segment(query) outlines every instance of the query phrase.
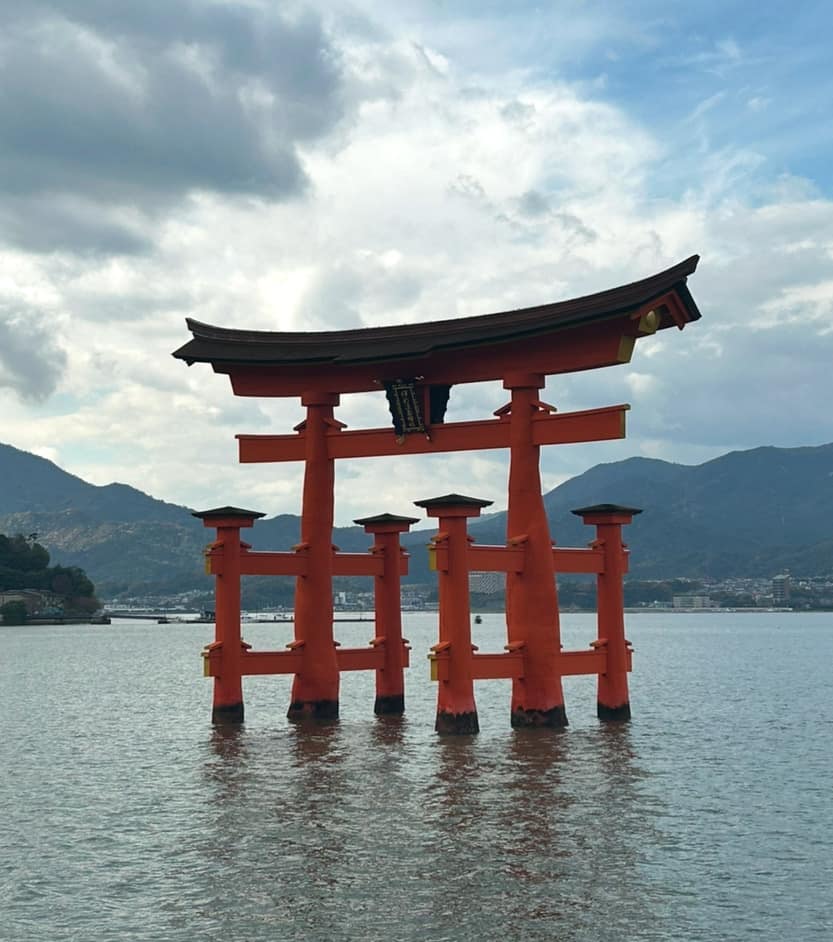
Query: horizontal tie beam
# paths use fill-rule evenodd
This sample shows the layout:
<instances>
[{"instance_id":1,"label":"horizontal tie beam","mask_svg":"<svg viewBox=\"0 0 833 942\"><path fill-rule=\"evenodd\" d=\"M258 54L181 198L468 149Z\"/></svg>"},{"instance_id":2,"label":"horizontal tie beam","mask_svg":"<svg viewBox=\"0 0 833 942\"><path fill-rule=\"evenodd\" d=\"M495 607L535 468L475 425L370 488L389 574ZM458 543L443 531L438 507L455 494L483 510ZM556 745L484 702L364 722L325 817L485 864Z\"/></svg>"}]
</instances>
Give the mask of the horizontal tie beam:
<instances>
[{"instance_id":1,"label":"horizontal tie beam","mask_svg":"<svg viewBox=\"0 0 833 942\"><path fill-rule=\"evenodd\" d=\"M473 679L500 679L519 678L524 676L524 655L520 652L508 652L504 653L485 653L472 655L472 673Z\"/></svg>"},{"instance_id":2,"label":"horizontal tie beam","mask_svg":"<svg viewBox=\"0 0 833 942\"><path fill-rule=\"evenodd\" d=\"M601 549L585 548L571 548L553 547L553 554L554 571L558 573L594 573L598 574L604 572L604 555Z\"/></svg>"},{"instance_id":3,"label":"horizontal tie beam","mask_svg":"<svg viewBox=\"0 0 833 942\"><path fill-rule=\"evenodd\" d=\"M258 675L291 674L298 673L302 667L303 656L299 650L285 651L263 651L255 652L248 650L241 652L240 669L240 675ZM217 677L222 675L222 659L219 651L208 650L204 655L204 672L205 676Z\"/></svg>"},{"instance_id":4,"label":"horizontal tie beam","mask_svg":"<svg viewBox=\"0 0 833 942\"><path fill-rule=\"evenodd\" d=\"M374 647L362 648L337 648L336 653L337 662L339 671L347 671L373 669L380 670L385 667L385 651L383 646L379 645Z\"/></svg>"},{"instance_id":5,"label":"horizontal tie beam","mask_svg":"<svg viewBox=\"0 0 833 942\"><path fill-rule=\"evenodd\" d=\"M244 676L290 674L303 673L304 649L299 647L294 650L284 651L252 651L248 650L241 652L240 674ZM375 645L364 648L336 648L336 656L339 671L372 670L382 670L385 666L385 646L377 641ZM208 651L204 655L204 675L212 677L222 676L222 662L219 652ZM402 667L408 667L410 661L408 644L403 644Z\"/></svg>"},{"instance_id":6,"label":"horizontal tie beam","mask_svg":"<svg viewBox=\"0 0 833 942\"><path fill-rule=\"evenodd\" d=\"M306 576L308 571L308 555L303 552L245 552L240 554L240 574L258 576ZM367 553L333 553L333 575L338 576L381 576L384 571L384 557L379 554ZM207 565L206 571L212 575L223 575L224 570L222 554L209 553L206 557ZM408 555L402 554L399 560L399 575L408 575Z\"/></svg>"},{"instance_id":7,"label":"horizontal tie beam","mask_svg":"<svg viewBox=\"0 0 833 942\"><path fill-rule=\"evenodd\" d=\"M561 676L573 676L589 674L604 674L607 669L607 654L604 647L587 651L562 651L555 657L555 670Z\"/></svg>"},{"instance_id":8,"label":"horizontal tie beam","mask_svg":"<svg viewBox=\"0 0 833 942\"><path fill-rule=\"evenodd\" d=\"M487 679L520 678L524 677L524 652L520 650L503 653L471 653L472 678L476 680ZM590 650L564 651L555 656L554 671L561 676L598 675L606 673L608 661L606 646L602 644ZM437 681L447 681L449 677L450 658L447 650L429 656L431 671L431 679ZM632 670L632 651L628 647L626 671Z\"/></svg>"},{"instance_id":9,"label":"horizontal tie beam","mask_svg":"<svg viewBox=\"0 0 833 942\"><path fill-rule=\"evenodd\" d=\"M429 427L430 437L417 433L407 435L400 442L391 428L347 431L333 427L327 434L327 455L331 459L427 454L510 447L510 417L496 419L438 424ZM604 408L570 413L535 413L532 424L532 436L534 445L564 444L625 438L625 414L630 406L623 404ZM238 435L239 459L242 463L303 461L306 456L306 435L303 429L293 435Z\"/></svg>"},{"instance_id":10,"label":"horizontal tie beam","mask_svg":"<svg viewBox=\"0 0 833 942\"><path fill-rule=\"evenodd\" d=\"M521 547L505 547L485 545L481 546L473 545L468 547L467 553L471 572L520 572L524 570L525 550Z\"/></svg>"},{"instance_id":11,"label":"horizontal tie beam","mask_svg":"<svg viewBox=\"0 0 833 942\"><path fill-rule=\"evenodd\" d=\"M520 572L524 570L525 554L523 547L508 547L485 545L470 545L467 549L468 568L470 572ZM449 557L448 548L445 543L429 545L430 567L432 571L448 571L448 561Z\"/></svg>"},{"instance_id":12,"label":"horizontal tie beam","mask_svg":"<svg viewBox=\"0 0 833 942\"><path fill-rule=\"evenodd\" d=\"M303 576L307 574L308 568L308 559L306 554L291 552L247 552L240 555L240 569L241 575L270 575Z\"/></svg>"},{"instance_id":13,"label":"horizontal tie beam","mask_svg":"<svg viewBox=\"0 0 833 942\"><path fill-rule=\"evenodd\" d=\"M379 554L364 553L335 553L333 557L333 576L380 576L384 574L384 567L385 561L383 556ZM403 576L408 574L408 561L409 557L405 554L400 554L399 565L399 574Z\"/></svg>"}]
</instances>

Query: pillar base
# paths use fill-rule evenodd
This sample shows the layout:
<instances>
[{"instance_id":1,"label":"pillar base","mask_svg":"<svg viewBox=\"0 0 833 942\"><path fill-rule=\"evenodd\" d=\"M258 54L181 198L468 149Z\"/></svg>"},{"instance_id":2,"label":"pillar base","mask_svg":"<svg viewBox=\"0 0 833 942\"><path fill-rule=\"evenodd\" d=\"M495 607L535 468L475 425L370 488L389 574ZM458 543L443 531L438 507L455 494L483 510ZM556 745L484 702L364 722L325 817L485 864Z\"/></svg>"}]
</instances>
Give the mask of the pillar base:
<instances>
[{"instance_id":1,"label":"pillar base","mask_svg":"<svg viewBox=\"0 0 833 942\"><path fill-rule=\"evenodd\" d=\"M336 719L339 715L339 700L316 700L314 701L293 701L290 705L286 716L292 720L303 720L308 719L321 720Z\"/></svg>"},{"instance_id":2,"label":"pillar base","mask_svg":"<svg viewBox=\"0 0 833 942\"><path fill-rule=\"evenodd\" d=\"M520 708L513 709L511 713L511 727L516 728L527 728L531 727L550 728L563 728L568 726L565 708L562 704L547 710L524 709Z\"/></svg>"},{"instance_id":3,"label":"pillar base","mask_svg":"<svg viewBox=\"0 0 833 942\"><path fill-rule=\"evenodd\" d=\"M222 725L241 724L244 720L244 705L242 701L232 704L219 706L215 705L212 709L212 723L216 725Z\"/></svg>"},{"instance_id":4,"label":"pillar base","mask_svg":"<svg viewBox=\"0 0 833 942\"><path fill-rule=\"evenodd\" d=\"M403 714L405 710L404 694L377 696L375 700L374 709L374 714L379 715L394 715Z\"/></svg>"},{"instance_id":5,"label":"pillar base","mask_svg":"<svg viewBox=\"0 0 833 942\"><path fill-rule=\"evenodd\" d=\"M479 725L477 711L457 713L438 712L436 718L435 731L442 734L460 735L469 734L475 734L479 732Z\"/></svg>"},{"instance_id":6,"label":"pillar base","mask_svg":"<svg viewBox=\"0 0 833 942\"><path fill-rule=\"evenodd\" d=\"M608 706L598 701L597 706L597 715L600 720L607 721L627 721L631 719L631 714L629 702L623 704L615 707Z\"/></svg>"}]
</instances>

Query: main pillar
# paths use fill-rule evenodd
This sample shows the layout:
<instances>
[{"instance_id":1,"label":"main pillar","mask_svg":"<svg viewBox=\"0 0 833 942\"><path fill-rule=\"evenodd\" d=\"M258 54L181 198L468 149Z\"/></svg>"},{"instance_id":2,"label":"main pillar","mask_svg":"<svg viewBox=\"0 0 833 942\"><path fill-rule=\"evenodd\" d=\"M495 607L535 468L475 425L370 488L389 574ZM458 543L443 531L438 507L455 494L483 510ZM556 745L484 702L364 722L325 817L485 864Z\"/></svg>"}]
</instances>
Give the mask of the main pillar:
<instances>
[{"instance_id":1,"label":"main pillar","mask_svg":"<svg viewBox=\"0 0 833 942\"><path fill-rule=\"evenodd\" d=\"M450 493L441 497L414 502L418 506L425 508L429 517L439 518L439 529L434 543L447 545L447 568L438 571L439 643L433 649L435 658L443 663L443 674L438 676L438 699L435 731L447 734L468 734L480 732L474 695L473 674L473 647L471 637L467 518L479 516L482 508L490 506L492 502Z\"/></svg>"},{"instance_id":2,"label":"main pillar","mask_svg":"<svg viewBox=\"0 0 833 942\"><path fill-rule=\"evenodd\" d=\"M400 541L399 534L408 531L411 525L419 521L415 518L385 514L353 520L356 524L364 527L365 531L374 535L373 553L381 556L383 560L383 573L374 577L375 624L376 636L373 643L384 646L384 667L376 672L376 693L374 713L378 715L395 715L404 713L404 668L406 661L405 641L402 636L401 609Z\"/></svg>"},{"instance_id":3,"label":"main pillar","mask_svg":"<svg viewBox=\"0 0 833 942\"><path fill-rule=\"evenodd\" d=\"M219 661L219 673L215 674L213 697L212 722L216 724L242 723L244 718L241 663L243 651L246 647L242 641L240 616L241 604L240 579L241 572L240 557L241 550L240 529L252 527L256 518L262 518L264 514L233 507L224 507L192 514L203 521L204 526L216 528L217 538L207 551L217 562L211 567L215 573L215 640L203 655Z\"/></svg>"},{"instance_id":4,"label":"main pillar","mask_svg":"<svg viewBox=\"0 0 833 942\"><path fill-rule=\"evenodd\" d=\"M593 545L603 550L604 568L597 576L598 645L605 647L607 658L607 671L598 677L597 714L599 719L611 721L627 721L631 716L627 676L629 661L629 649L624 630L624 603L623 578L627 568L626 547L622 540L622 526L631 523L634 515L641 513L639 509L611 504L601 504L572 510L574 514L581 516L585 524L596 526L597 535Z\"/></svg>"},{"instance_id":5,"label":"main pillar","mask_svg":"<svg viewBox=\"0 0 833 942\"><path fill-rule=\"evenodd\" d=\"M503 386L511 391L510 418L510 462L507 516L507 539L509 543L522 541L526 547L526 563L522 572L508 572L506 582L506 614L509 644L523 644L525 657L524 677L513 679L511 721L513 727L539 726L562 727L567 725L561 678L557 670L556 659L561 649L558 604L552 560L552 542L542 495L540 472L540 447L533 442L533 417L545 408L539 401L538 390L544 387L544 377L538 374L506 373Z\"/></svg>"},{"instance_id":6,"label":"main pillar","mask_svg":"<svg viewBox=\"0 0 833 942\"><path fill-rule=\"evenodd\" d=\"M307 717L335 718L339 711L339 672L333 633L333 554L332 537L334 510L334 462L328 455L327 430L334 426L333 407L340 402L337 394L310 393L302 396L302 404L308 409L304 428L306 445L301 524L301 548L308 556L307 575L297 577L295 597L295 647L302 652L302 669L294 678L288 716L294 719Z\"/></svg>"}]
</instances>

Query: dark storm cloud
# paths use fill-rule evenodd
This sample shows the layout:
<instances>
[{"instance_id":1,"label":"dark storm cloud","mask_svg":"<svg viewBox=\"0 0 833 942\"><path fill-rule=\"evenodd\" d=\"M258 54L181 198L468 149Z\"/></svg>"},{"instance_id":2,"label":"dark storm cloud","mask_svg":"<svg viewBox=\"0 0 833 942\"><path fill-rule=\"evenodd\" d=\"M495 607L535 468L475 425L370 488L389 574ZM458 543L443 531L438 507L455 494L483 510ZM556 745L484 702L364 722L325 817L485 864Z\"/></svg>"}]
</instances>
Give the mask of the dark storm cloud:
<instances>
[{"instance_id":1,"label":"dark storm cloud","mask_svg":"<svg viewBox=\"0 0 833 942\"><path fill-rule=\"evenodd\" d=\"M16 219L7 220L1 237L32 249L32 228L24 223L28 200L38 201L41 209L55 196L109 206L111 211L100 228L83 219L73 228L64 210L54 229L42 225L42 249L91 245L118 251L142 249L141 237L114 221L112 206L135 208L149 220L194 191L208 191L280 200L302 193L306 181L295 147L324 134L343 116L339 65L319 22L310 12L291 17L250 6L201 2L44 3L34 0L7 14L0 45L0 189L17 199Z\"/></svg>"},{"instance_id":2,"label":"dark storm cloud","mask_svg":"<svg viewBox=\"0 0 833 942\"><path fill-rule=\"evenodd\" d=\"M79 255L122 254L135 254L148 251L153 245L149 232L145 232L139 220L119 211L119 207L110 207L94 200L54 194L50 195L32 194L16 196L7 194L0 204L0 230L3 240L25 251L40 252L58 251L68 247Z\"/></svg>"},{"instance_id":3,"label":"dark storm cloud","mask_svg":"<svg viewBox=\"0 0 833 942\"><path fill-rule=\"evenodd\" d=\"M12 389L23 399L40 401L47 398L53 391L64 370L66 360L65 353L56 344L49 329L37 311L20 304L10 305L0 300L0 386Z\"/></svg>"}]
</instances>

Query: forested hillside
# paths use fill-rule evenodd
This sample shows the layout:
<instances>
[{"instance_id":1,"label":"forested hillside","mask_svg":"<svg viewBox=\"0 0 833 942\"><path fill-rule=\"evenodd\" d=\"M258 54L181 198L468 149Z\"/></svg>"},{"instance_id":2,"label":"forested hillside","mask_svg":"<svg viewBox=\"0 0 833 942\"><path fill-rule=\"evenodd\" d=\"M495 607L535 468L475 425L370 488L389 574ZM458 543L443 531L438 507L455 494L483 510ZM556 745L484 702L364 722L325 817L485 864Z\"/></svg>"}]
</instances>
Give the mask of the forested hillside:
<instances>
[{"instance_id":1,"label":"forested hillside","mask_svg":"<svg viewBox=\"0 0 833 942\"><path fill-rule=\"evenodd\" d=\"M28 535L18 534L11 536L0 534L0 593L18 590L33 590L55 597L54 601L66 614L94 612L99 606L94 586L83 570L74 566L50 565L50 553L38 542L36 532Z\"/></svg>"},{"instance_id":2,"label":"forested hillside","mask_svg":"<svg viewBox=\"0 0 833 942\"><path fill-rule=\"evenodd\" d=\"M593 467L545 495L554 539L561 545L583 545L594 536L570 511L583 505L604 502L632 505L643 510L626 533L631 552L631 576L640 578L769 577L785 569L800 575L821 575L833 571L833 444L793 449L763 448L728 454L695 467L645 458L634 458ZM160 501L121 483L98 488L62 470L49 460L0 444L0 532L38 534L38 541L59 565L86 569L104 597L120 594L164 594L212 587L203 570L202 550L211 537L188 508ZM291 514L262 520L245 536L256 549L289 549L299 538L299 518ZM430 581L424 547L430 535L424 530L408 536L404 542L412 549L410 581ZM499 513L471 524L471 533L480 543L504 542L506 515ZM336 530L333 541L345 552L367 548L369 539L360 527L348 527Z\"/></svg>"}]
</instances>

